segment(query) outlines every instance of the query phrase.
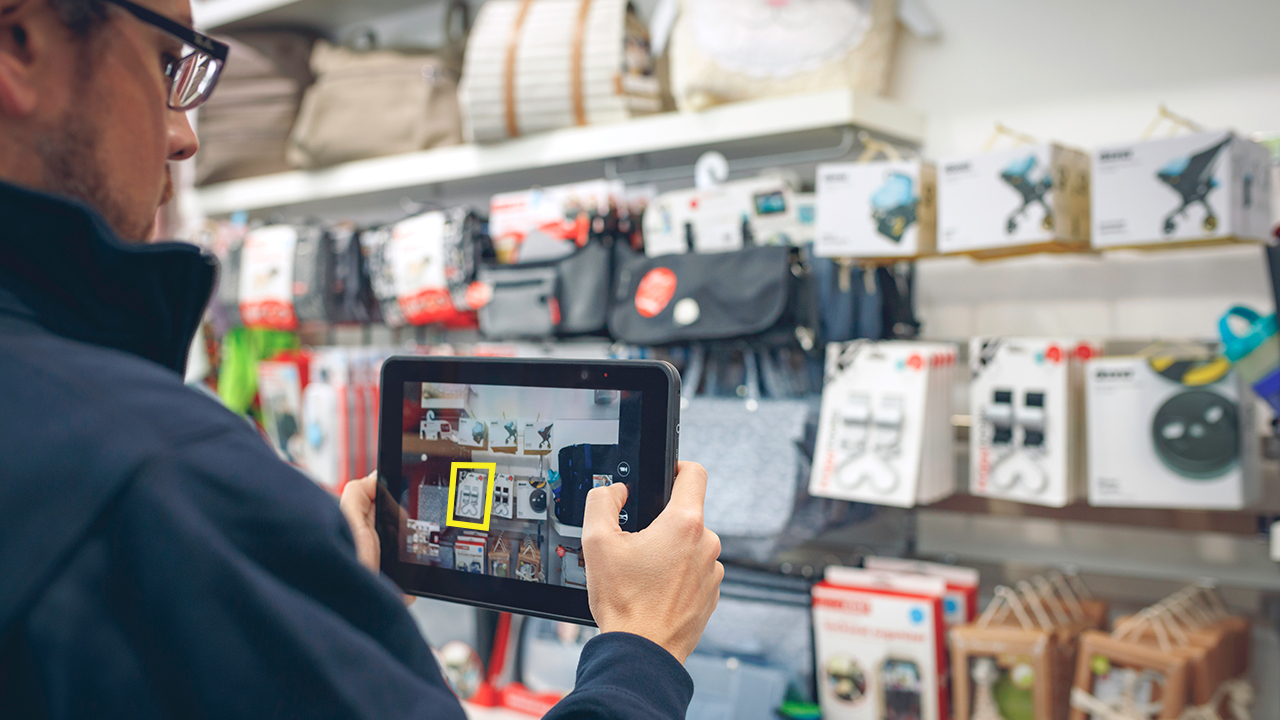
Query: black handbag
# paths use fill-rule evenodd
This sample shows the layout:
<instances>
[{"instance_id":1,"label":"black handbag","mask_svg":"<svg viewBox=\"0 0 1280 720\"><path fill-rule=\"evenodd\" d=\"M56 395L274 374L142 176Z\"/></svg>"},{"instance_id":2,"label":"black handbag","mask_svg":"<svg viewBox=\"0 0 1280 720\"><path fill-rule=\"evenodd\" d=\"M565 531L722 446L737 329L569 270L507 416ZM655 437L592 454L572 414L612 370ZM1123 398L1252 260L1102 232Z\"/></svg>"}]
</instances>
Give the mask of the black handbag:
<instances>
[{"instance_id":1,"label":"black handbag","mask_svg":"<svg viewBox=\"0 0 1280 720\"><path fill-rule=\"evenodd\" d=\"M742 338L764 345L791 344L798 340L806 351L814 347L817 302L815 286L797 250L782 246L750 246L734 252L710 254L686 254L636 258L620 270L609 327L613 336L627 343L644 346Z\"/></svg>"},{"instance_id":2,"label":"black handbag","mask_svg":"<svg viewBox=\"0 0 1280 720\"><path fill-rule=\"evenodd\" d=\"M600 475L608 479L601 484L611 484L616 477L619 460L619 447L615 445L601 445L581 444L562 448L558 455L560 486L555 492L555 514L558 522L565 526L582 527L587 494L596 486L595 478Z\"/></svg>"}]
</instances>

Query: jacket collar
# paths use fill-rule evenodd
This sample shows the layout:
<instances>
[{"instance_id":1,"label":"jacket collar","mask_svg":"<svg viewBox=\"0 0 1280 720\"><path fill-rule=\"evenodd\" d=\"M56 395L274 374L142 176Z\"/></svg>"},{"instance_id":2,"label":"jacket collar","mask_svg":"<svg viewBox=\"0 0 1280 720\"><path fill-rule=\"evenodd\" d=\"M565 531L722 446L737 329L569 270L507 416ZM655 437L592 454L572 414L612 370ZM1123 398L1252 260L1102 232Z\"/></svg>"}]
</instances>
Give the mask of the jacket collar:
<instances>
[{"instance_id":1,"label":"jacket collar","mask_svg":"<svg viewBox=\"0 0 1280 720\"><path fill-rule=\"evenodd\" d=\"M123 243L95 211L77 202L0 182L0 317L17 317L71 339L125 351L183 373L189 348L216 283L217 261L192 244L169 242L138 245Z\"/></svg>"}]
</instances>

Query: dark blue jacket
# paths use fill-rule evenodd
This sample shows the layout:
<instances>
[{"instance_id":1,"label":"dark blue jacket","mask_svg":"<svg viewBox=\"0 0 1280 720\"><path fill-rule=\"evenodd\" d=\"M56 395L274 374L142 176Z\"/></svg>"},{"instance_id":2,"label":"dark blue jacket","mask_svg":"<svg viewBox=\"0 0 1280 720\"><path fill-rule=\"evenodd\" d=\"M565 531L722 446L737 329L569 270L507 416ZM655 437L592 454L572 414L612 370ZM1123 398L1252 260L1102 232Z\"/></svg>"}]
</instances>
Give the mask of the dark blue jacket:
<instances>
[{"instance_id":1,"label":"dark blue jacket","mask_svg":"<svg viewBox=\"0 0 1280 720\"><path fill-rule=\"evenodd\" d=\"M350 531L333 498L277 458L246 422L181 382L187 351L215 283L216 264L193 246L183 244L123 245L95 213L80 205L0 183L0 718L45 718L460 718L464 715L394 586L358 564ZM693 691L689 676L668 652L637 636L611 633L588 642L578 670L577 688L548 718L682 718Z\"/></svg>"}]
</instances>

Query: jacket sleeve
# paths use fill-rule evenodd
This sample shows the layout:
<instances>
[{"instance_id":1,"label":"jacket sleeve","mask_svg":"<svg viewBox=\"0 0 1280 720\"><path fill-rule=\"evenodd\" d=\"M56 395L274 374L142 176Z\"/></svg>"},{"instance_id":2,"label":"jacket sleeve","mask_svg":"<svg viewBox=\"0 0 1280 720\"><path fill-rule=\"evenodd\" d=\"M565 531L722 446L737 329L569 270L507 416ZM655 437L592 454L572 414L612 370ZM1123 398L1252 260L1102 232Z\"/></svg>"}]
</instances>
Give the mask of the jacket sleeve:
<instances>
[{"instance_id":1,"label":"jacket sleeve","mask_svg":"<svg viewBox=\"0 0 1280 720\"><path fill-rule=\"evenodd\" d=\"M693 682L683 666L667 651L653 642L636 635L615 632L601 634L587 643L583 650L578 666L575 690L559 703L545 716L545 720L656 720L684 718L694 691Z\"/></svg>"},{"instance_id":2,"label":"jacket sleeve","mask_svg":"<svg viewBox=\"0 0 1280 720\"><path fill-rule=\"evenodd\" d=\"M465 715L392 583L367 571L356 559L350 531L333 498L276 458L252 432L227 432L168 452L142 467L112 513L110 533L117 607L151 676L151 684L173 716L220 718L246 717L459 720Z\"/></svg>"}]
</instances>

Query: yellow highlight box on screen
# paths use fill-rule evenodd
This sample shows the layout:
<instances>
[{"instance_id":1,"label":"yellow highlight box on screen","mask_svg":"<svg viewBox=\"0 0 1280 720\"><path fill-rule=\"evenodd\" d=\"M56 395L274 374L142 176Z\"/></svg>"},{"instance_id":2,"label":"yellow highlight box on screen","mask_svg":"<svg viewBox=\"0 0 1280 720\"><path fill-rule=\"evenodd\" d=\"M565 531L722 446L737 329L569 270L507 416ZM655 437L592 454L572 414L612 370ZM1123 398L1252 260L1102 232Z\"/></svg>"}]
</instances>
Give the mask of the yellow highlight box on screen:
<instances>
[{"instance_id":1,"label":"yellow highlight box on screen","mask_svg":"<svg viewBox=\"0 0 1280 720\"><path fill-rule=\"evenodd\" d=\"M490 524L492 509L492 499L496 474L496 463L453 462L451 467L446 526L476 530L487 532ZM463 501L483 503L482 521L476 522L463 519L455 519L455 512L457 508L460 472L470 470L484 471L488 477L481 498L473 498L474 488L464 489Z\"/></svg>"}]
</instances>

